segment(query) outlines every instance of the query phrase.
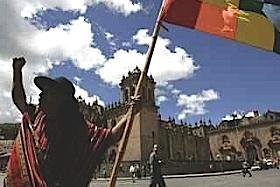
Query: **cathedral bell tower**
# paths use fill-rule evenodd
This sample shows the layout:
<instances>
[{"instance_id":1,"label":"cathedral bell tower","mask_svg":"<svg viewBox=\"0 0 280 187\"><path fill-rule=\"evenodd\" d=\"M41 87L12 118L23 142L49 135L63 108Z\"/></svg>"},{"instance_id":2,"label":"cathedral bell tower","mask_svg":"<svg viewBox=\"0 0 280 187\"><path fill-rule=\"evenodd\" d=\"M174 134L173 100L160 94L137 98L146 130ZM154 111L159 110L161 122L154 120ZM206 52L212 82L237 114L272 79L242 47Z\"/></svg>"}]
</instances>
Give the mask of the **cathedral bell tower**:
<instances>
[{"instance_id":1,"label":"cathedral bell tower","mask_svg":"<svg viewBox=\"0 0 280 187\"><path fill-rule=\"evenodd\" d=\"M140 69L137 67L131 72L129 71L127 77L123 76L123 77L120 84L119 83L121 90L121 94L120 99L121 97L121 103L128 103L131 101L131 97L134 95L138 81L139 78L141 73ZM156 84L152 76L145 76L144 79L142 87L140 92L141 98L141 102L142 106L154 106L155 108L155 98L154 94L155 88L155 84Z\"/></svg>"},{"instance_id":2,"label":"cathedral bell tower","mask_svg":"<svg viewBox=\"0 0 280 187\"><path fill-rule=\"evenodd\" d=\"M140 91L141 100L140 104L140 108L134 116L133 124L124 158L125 161L138 161L141 163L146 163L149 157L149 155L153 147L153 144L158 143L159 139L159 121L158 108L155 103L155 97L154 93L156 84L152 76L147 76L147 74L144 78L141 90ZM121 103L125 106L131 102L131 97L134 95L141 72L137 66L132 72L128 72L128 76L123 76L120 85L119 83L121 89L120 93L120 97Z\"/></svg>"}]
</instances>

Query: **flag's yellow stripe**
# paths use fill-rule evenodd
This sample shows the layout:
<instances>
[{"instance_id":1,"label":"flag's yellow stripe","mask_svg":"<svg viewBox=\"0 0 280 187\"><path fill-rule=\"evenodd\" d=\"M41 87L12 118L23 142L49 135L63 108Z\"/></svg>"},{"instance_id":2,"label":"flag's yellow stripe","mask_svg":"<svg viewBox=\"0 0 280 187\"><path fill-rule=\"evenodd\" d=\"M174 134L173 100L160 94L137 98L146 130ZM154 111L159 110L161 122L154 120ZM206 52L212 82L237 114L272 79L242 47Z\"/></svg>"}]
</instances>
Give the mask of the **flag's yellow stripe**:
<instances>
[{"instance_id":1,"label":"flag's yellow stripe","mask_svg":"<svg viewBox=\"0 0 280 187\"><path fill-rule=\"evenodd\" d=\"M248 12L249 15L246 17L246 21L245 19L238 19L237 28L235 39L240 42L245 43L258 47L263 48L269 50L273 50L274 42L274 29L272 24L262 15L252 12Z\"/></svg>"},{"instance_id":2,"label":"flag's yellow stripe","mask_svg":"<svg viewBox=\"0 0 280 187\"><path fill-rule=\"evenodd\" d=\"M202 1L204 3L212 4L213 5L224 8L225 6L226 8L226 0L199 0ZM229 2L237 6L238 8L239 4L239 0L230 0Z\"/></svg>"}]
</instances>

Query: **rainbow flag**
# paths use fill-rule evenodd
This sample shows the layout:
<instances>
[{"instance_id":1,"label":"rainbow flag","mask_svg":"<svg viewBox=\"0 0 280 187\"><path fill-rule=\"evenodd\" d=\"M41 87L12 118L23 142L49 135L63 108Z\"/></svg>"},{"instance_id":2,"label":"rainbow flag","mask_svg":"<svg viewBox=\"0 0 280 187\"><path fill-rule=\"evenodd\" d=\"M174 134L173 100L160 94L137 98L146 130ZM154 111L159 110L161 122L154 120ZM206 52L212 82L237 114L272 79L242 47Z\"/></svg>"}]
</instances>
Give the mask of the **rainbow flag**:
<instances>
[{"instance_id":1,"label":"rainbow flag","mask_svg":"<svg viewBox=\"0 0 280 187\"><path fill-rule=\"evenodd\" d=\"M260 48L278 53L280 53L280 0L165 0L161 20L165 22L190 28L205 32L240 42Z\"/></svg>"}]
</instances>

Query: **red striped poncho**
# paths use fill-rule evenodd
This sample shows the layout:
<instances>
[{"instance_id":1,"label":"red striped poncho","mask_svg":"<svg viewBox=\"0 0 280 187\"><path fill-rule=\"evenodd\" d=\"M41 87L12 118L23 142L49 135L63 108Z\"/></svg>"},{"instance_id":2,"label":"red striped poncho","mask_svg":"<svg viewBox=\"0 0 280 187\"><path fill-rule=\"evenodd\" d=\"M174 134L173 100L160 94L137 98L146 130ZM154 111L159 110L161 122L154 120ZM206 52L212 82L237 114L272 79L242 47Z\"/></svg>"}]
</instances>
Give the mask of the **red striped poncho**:
<instances>
[{"instance_id":1,"label":"red striped poncho","mask_svg":"<svg viewBox=\"0 0 280 187\"><path fill-rule=\"evenodd\" d=\"M48 143L44 131L46 124L45 120L46 116L41 110L37 115L33 126L31 125L31 121L27 111L23 115L22 122L20 126L19 132L14 144L8 164L7 171L7 175L4 182L4 186L11 187L44 187L48 186L45 179L40 170L40 166L38 161L36 152L39 150L41 151L47 148ZM85 142L80 142L83 151L77 153L77 158L74 158L72 164L62 169L65 171L69 171L69 181L71 181L71 186L87 186L91 179L96 167L101 161L101 157L109 146L111 141L111 133L110 129L98 127L85 120L85 124L88 128L88 137Z\"/></svg>"}]
</instances>

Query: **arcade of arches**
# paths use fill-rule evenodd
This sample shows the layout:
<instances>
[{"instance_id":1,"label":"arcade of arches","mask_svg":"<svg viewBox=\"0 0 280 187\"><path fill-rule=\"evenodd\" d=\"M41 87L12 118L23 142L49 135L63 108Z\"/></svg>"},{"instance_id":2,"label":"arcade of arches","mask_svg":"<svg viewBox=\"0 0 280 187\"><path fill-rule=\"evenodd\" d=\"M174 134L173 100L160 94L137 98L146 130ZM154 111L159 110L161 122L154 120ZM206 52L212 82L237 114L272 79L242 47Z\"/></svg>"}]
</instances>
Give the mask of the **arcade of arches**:
<instances>
[{"instance_id":1,"label":"arcade of arches","mask_svg":"<svg viewBox=\"0 0 280 187\"><path fill-rule=\"evenodd\" d=\"M252 163L258 161L265 159L271 159L273 160L280 159L280 122L279 120L280 116L278 112L274 112L268 111L265 115L261 116L257 116L251 119L242 119L234 123L226 122L228 124L222 124L215 130L209 132L209 140L211 152L214 158L214 159L227 161L234 160L247 160Z\"/></svg>"}]
</instances>

